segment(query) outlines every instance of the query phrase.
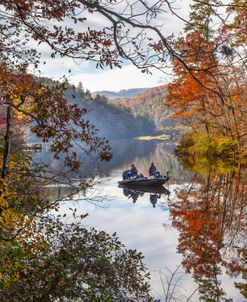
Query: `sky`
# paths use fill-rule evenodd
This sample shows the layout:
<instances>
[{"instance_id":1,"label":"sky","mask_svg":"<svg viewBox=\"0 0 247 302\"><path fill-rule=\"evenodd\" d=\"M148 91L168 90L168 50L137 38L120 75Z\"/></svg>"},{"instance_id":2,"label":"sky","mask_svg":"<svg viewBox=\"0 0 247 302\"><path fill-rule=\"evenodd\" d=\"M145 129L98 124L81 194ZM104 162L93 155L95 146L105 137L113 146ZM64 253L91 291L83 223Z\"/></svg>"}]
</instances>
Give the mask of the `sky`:
<instances>
[{"instance_id":1,"label":"sky","mask_svg":"<svg viewBox=\"0 0 247 302\"><path fill-rule=\"evenodd\" d=\"M91 92L105 90L118 91L123 89L138 88L145 88L163 85L168 83L169 77L156 70L151 70L152 74L144 74L131 64L127 64L120 69L119 68L98 70L93 63L89 63L87 67L82 63L76 63L69 59L64 58L62 59L57 59L55 65L52 60L49 60L42 69L41 67L41 76L47 76L54 79L62 79L63 74L68 78L69 82L77 86L80 81L83 85L84 89L90 90Z\"/></svg>"},{"instance_id":2,"label":"sky","mask_svg":"<svg viewBox=\"0 0 247 302\"><path fill-rule=\"evenodd\" d=\"M46 64L40 64L39 69L40 71L39 76L45 76L54 79L61 79L64 74L67 77L70 83L77 86L80 81L85 89L89 89L91 92L96 91L105 90L118 91L123 89L138 88L145 88L159 86L168 83L171 79L171 77L157 70L151 70L151 74L144 74L139 70L129 63L125 62L121 69L117 68L113 69L96 69L96 64L88 61L75 61L69 58L60 58L52 59L48 50L45 46L41 47L40 51L41 51ZM155 20L155 25L161 25L164 34L169 35L173 33L177 34L182 31L183 23L169 13L164 13ZM176 13L186 18L188 16L190 0L177 0L176 5ZM102 16L91 16L87 24L96 28L100 28L106 24ZM155 1L149 0L150 4Z\"/></svg>"}]
</instances>

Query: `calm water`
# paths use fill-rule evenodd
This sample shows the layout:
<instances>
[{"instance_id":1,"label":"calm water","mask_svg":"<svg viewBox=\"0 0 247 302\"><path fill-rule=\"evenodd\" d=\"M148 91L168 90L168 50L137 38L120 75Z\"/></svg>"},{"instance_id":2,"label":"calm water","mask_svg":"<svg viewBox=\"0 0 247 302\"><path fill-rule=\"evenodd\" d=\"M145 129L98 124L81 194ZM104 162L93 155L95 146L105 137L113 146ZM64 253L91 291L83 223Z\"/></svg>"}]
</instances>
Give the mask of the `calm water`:
<instances>
[{"instance_id":1,"label":"calm water","mask_svg":"<svg viewBox=\"0 0 247 302\"><path fill-rule=\"evenodd\" d=\"M245 301L247 264L246 253L247 236L246 223L247 196L246 169L239 167L235 169L211 169L203 162L198 164L197 169L186 170L173 154L174 147L171 143L149 141L147 142L122 140L113 142L114 159L109 163L101 164L95 161L89 161L84 165L80 175L85 177L97 173L99 181L94 187L81 194L74 196L73 200L63 201L60 211L67 214L67 222L74 221L70 208L77 207L77 214L90 213L83 221L84 226L93 227L111 233L116 232L127 248L136 249L144 254L147 267L153 273L151 282L154 295L164 301L174 301L171 296L178 301L198 301L200 296L202 301L241 301ZM171 180L164 186L168 191L164 193L127 191L118 187L117 181L121 179L121 174L123 170L130 167L131 163L135 163L139 171L146 175L152 160L163 175L170 170ZM54 168L58 169L62 163L52 161L49 153L36 154L36 161L45 160L51 163ZM168 289L169 280L171 280L169 290Z\"/></svg>"}]
</instances>

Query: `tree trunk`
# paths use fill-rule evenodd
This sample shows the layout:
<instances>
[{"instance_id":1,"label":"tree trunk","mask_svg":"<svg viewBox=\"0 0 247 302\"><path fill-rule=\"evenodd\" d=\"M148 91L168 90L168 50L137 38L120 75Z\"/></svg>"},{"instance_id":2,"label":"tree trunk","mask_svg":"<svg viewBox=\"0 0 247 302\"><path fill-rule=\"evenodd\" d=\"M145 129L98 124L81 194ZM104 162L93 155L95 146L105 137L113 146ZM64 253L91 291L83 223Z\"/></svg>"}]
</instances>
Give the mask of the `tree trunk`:
<instances>
[{"instance_id":1,"label":"tree trunk","mask_svg":"<svg viewBox=\"0 0 247 302\"><path fill-rule=\"evenodd\" d=\"M4 178L8 175L9 169L9 162L10 146L10 142L11 130L10 132L11 124L11 110L10 106L7 106L6 119L6 132L4 138L4 145L3 160L1 177Z\"/></svg>"}]
</instances>

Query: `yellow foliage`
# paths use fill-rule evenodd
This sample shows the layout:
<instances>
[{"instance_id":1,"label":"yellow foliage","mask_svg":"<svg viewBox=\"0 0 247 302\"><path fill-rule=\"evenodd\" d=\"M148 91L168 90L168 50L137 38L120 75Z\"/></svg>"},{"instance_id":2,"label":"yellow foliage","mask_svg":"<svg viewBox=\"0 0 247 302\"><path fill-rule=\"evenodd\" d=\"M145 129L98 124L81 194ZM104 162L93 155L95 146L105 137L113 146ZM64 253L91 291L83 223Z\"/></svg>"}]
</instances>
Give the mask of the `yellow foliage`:
<instances>
[{"instance_id":1,"label":"yellow foliage","mask_svg":"<svg viewBox=\"0 0 247 302\"><path fill-rule=\"evenodd\" d=\"M7 206L7 203L5 198L7 187L6 181L4 179L0 178L0 209L2 209Z\"/></svg>"}]
</instances>

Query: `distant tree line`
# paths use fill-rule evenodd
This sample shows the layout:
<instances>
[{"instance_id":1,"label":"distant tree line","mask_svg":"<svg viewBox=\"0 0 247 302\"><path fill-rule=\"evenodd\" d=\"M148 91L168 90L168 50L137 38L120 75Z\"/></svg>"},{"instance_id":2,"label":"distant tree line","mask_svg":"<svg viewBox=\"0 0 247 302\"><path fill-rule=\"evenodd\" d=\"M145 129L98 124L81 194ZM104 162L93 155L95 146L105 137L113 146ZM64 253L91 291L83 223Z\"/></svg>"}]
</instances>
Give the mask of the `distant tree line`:
<instances>
[{"instance_id":1,"label":"distant tree line","mask_svg":"<svg viewBox=\"0 0 247 302\"><path fill-rule=\"evenodd\" d=\"M151 134L155 133L155 129L156 127L154 121L147 117L140 114L133 114L130 109L119 105L119 103L112 104L108 102L107 98L103 96L99 95L93 96L89 90L84 90L81 84L76 87L73 85L69 85L65 95L69 102L76 103L79 107L84 108L87 110L85 117L94 125L99 129L99 134L107 138L122 138L135 137L147 134Z\"/></svg>"}]
</instances>

